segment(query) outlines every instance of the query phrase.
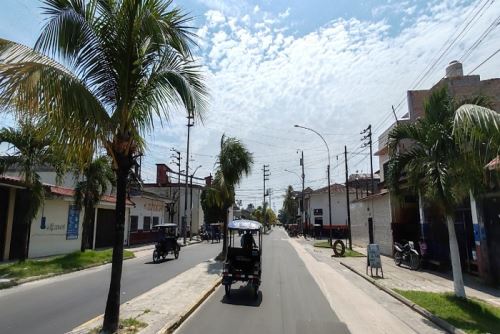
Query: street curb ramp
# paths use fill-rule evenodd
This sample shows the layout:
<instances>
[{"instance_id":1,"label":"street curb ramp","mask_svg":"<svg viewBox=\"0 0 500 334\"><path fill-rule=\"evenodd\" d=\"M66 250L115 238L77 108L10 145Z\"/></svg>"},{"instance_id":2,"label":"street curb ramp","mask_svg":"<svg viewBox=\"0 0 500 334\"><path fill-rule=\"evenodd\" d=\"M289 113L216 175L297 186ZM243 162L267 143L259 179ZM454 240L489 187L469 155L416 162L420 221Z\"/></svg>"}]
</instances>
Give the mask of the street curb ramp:
<instances>
[{"instance_id":1,"label":"street curb ramp","mask_svg":"<svg viewBox=\"0 0 500 334\"><path fill-rule=\"evenodd\" d=\"M156 334L170 334L174 332L197 308L207 299L211 296L214 291L218 288L222 281L222 277L203 293L202 296L191 305L180 315L178 320L177 320L172 323L168 323L161 329Z\"/></svg>"},{"instance_id":2,"label":"street curb ramp","mask_svg":"<svg viewBox=\"0 0 500 334\"><path fill-rule=\"evenodd\" d=\"M449 323L433 314L425 309L414 303L408 299L394 291L380 284L375 280L365 275L356 269L345 263L340 260L340 264L366 280L381 290L390 295L404 304L410 308L428 319L438 326L445 330L449 333L456 334L467 334L462 330L455 327Z\"/></svg>"}]
</instances>

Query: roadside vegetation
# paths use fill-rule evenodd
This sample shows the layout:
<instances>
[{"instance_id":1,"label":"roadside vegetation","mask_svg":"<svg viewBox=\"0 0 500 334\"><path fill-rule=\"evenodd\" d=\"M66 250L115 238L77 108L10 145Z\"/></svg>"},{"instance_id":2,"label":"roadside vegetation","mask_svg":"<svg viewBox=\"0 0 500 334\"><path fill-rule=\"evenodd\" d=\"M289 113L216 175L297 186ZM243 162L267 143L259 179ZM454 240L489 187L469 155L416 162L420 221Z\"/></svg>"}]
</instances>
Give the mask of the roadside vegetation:
<instances>
[{"instance_id":1,"label":"roadside vegetation","mask_svg":"<svg viewBox=\"0 0 500 334\"><path fill-rule=\"evenodd\" d=\"M111 262L112 258L112 248L105 250L88 250L85 252L74 252L66 255L34 260L27 260L23 262L19 262L0 265L0 277L10 279L14 281L30 277L43 276L50 274L62 274L90 267L100 265ZM134 252L124 250L124 259L134 258Z\"/></svg>"},{"instance_id":2,"label":"roadside vegetation","mask_svg":"<svg viewBox=\"0 0 500 334\"><path fill-rule=\"evenodd\" d=\"M118 327L116 334L133 334L137 333L142 329L148 326L147 325L147 324L134 318L128 318L126 319L120 319ZM95 328L95 329L89 332L88 334L97 334L101 333L102 328Z\"/></svg>"},{"instance_id":3,"label":"roadside vegetation","mask_svg":"<svg viewBox=\"0 0 500 334\"><path fill-rule=\"evenodd\" d=\"M476 334L483 333L500 333L500 308L488 304L473 298L466 299L457 297L450 293L439 293L416 291L410 291L396 290L396 292L456 327L461 329L468 333Z\"/></svg>"}]
</instances>

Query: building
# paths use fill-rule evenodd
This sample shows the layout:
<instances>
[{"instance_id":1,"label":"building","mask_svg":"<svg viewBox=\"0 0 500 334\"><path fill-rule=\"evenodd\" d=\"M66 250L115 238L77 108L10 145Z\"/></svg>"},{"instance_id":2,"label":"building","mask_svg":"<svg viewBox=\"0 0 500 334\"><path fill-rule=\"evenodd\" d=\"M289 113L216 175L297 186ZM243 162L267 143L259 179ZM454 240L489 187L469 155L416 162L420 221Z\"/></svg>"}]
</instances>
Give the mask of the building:
<instances>
[{"instance_id":1,"label":"building","mask_svg":"<svg viewBox=\"0 0 500 334\"><path fill-rule=\"evenodd\" d=\"M163 224L168 222L168 205L174 203L174 201L165 197L160 196L154 193L145 191L137 191L130 194L130 200L135 204L130 210L130 214L129 245L149 243L156 241L158 237L154 228L156 225Z\"/></svg>"},{"instance_id":2,"label":"building","mask_svg":"<svg viewBox=\"0 0 500 334\"><path fill-rule=\"evenodd\" d=\"M186 183L181 181L184 175L179 176L177 173L164 164L161 163L157 165L156 179L156 183L145 183L142 188L149 193L159 196L168 200L165 213L166 222L177 224L181 232L183 216L186 216L187 233L197 234L204 221L203 211L201 205L201 193L206 185L209 185L210 177L206 178L190 177L186 189ZM175 174L177 177L177 182L173 182ZM199 182L204 180L204 183Z\"/></svg>"},{"instance_id":3,"label":"building","mask_svg":"<svg viewBox=\"0 0 500 334\"><path fill-rule=\"evenodd\" d=\"M329 236L330 230L331 227L332 233L335 238L344 238L347 230L347 206L346 189L344 185L334 183L330 186L332 214L332 223L330 227L329 216L328 186L314 190L305 192L304 201L306 207L307 227L309 230L314 229L316 236L319 232L323 236ZM355 193L350 189L350 200L355 199Z\"/></svg>"},{"instance_id":4,"label":"building","mask_svg":"<svg viewBox=\"0 0 500 334\"><path fill-rule=\"evenodd\" d=\"M83 216L83 211L74 206L74 189L44 183L45 200L31 224L29 236L28 257L33 258L67 253L79 250L81 245ZM13 260L19 258L22 253L26 232L26 227L23 223L25 186L18 176L0 176L0 248L2 260ZM105 195L96 207L89 240L92 248L112 247L114 238L114 211L116 200L115 196ZM128 221L129 210L133 203L127 201L126 222ZM125 230L127 236L128 226L126 223ZM125 245L129 240L125 238Z\"/></svg>"},{"instance_id":5,"label":"building","mask_svg":"<svg viewBox=\"0 0 500 334\"><path fill-rule=\"evenodd\" d=\"M500 197L500 192L497 186L493 186L488 193L476 200L472 196L461 205L455 212L455 228L459 245L462 266L464 271L481 276L485 280L491 282L500 282L500 215L500 208L498 204ZM403 195L396 197L390 194L389 199L391 216L392 236L394 241L406 240L421 241L426 245L424 256L428 263L439 265L447 265L449 261L449 250L447 229L442 216L431 203L425 203L420 195L405 187L402 181ZM415 90L407 92L408 113L404 119L398 122L414 122L424 115L424 103L434 90L446 87L450 95L458 100L479 95L489 97L497 113L500 109L500 79L481 80L480 75L464 75L461 62L452 61L446 69L446 76L428 90ZM379 144L378 151L374 154L379 157L381 186L385 187L385 178L389 156L387 144L388 134L395 127L395 123L379 136ZM405 150L411 147L411 141L401 144L400 150Z\"/></svg>"}]
</instances>

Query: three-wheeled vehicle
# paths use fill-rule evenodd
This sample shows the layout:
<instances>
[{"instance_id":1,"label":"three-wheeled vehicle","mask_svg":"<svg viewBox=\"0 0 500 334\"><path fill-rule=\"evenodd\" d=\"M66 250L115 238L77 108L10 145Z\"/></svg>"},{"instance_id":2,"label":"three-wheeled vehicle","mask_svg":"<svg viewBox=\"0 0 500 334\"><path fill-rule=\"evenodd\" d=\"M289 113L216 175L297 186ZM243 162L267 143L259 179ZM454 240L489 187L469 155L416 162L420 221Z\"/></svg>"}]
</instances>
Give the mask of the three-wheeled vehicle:
<instances>
[{"instance_id":1,"label":"three-wheeled vehicle","mask_svg":"<svg viewBox=\"0 0 500 334\"><path fill-rule=\"evenodd\" d=\"M155 245L155 248L153 252L153 262L156 263L160 261L160 258L165 259L168 254L170 253L174 254L175 259L177 259L179 255L180 250L180 246L177 241L177 224L160 224L153 227L158 230L158 239Z\"/></svg>"},{"instance_id":2,"label":"three-wheeled vehicle","mask_svg":"<svg viewBox=\"0 0 500 334\"><path fill-rule=\"evenodd\" d=\"M232 284L237 281L246 282L253 287L254 296L257 297L259 288L261 281L262 234L262 226L259 222L250 220L234 220L228 224L228 232L226 237L228 238L228 246L226 254L226 258L223 269L223 276L222 283L225 288L225 294L229 297ZM241 238L238 236L241 231Z\"/></svg>"}]
</instances>

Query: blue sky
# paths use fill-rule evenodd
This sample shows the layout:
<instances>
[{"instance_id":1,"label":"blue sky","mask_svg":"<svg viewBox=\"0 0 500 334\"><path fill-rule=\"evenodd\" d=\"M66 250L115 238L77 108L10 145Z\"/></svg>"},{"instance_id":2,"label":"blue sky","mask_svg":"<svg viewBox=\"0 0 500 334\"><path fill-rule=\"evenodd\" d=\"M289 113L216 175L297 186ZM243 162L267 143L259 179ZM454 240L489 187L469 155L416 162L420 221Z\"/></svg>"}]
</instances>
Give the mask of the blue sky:
<instances>
[{"instance_id":1,"label":"blue sky","mask_svg":"<svg viewBox=\"0 0 500 334\"><path fill-rule=\"evenodd\" d=\"M273 202L280 208L282 191L289 184L299 188L299 179L283 169L299 172L297 149L303 149L306 161L306 186L317 188L326 185L326 153L321 141L313 135L293 128L296 123L314 128L324 134L332 153L332 174L335 181L342 182L344 172L342 160L336 158L346 144L351 152L360 151L360 131L369 124L373 124L375 139L393 120L390 106L401 104L396 113L401 116L407 112L405 97L407 89L426 89L443 77L446 64L455 59L463 61L466 74L495 51L500 43L498 27L466 57L466 51L500 14L500 2L491 0L371 1L321 0L297 1L188 0L173 2L195 17L194 24L199 37L198 60L204 65L208 84L211 90L211 106L204 125L199 124L193 128L192 157L194 166L202 164L199 175L211 173L222 133L240 138L255 155L254 172L243 182L237 196L245 203L261 201L261 164L270 164L271 176L269 184L274 190ZM36 0L1 0L0 37L32 45L41 28L43 20ZM184 114L176 113L165 128L158 128L148 137L149 147L143 170L147 179L154 179L154 163L170 161L168 151L172 146L185 151L186 131ZM461 30L479 7L483 9L419 85L414 84L426 67L434 62L447 41ZM500 55L485 63L475 74L480 74L482 79L500 77ZM351 155L349 159L350 171L369 171L369 161L366 155ZM375 171L379 162L375 159Z\"/></svg>"}]
</instances>

